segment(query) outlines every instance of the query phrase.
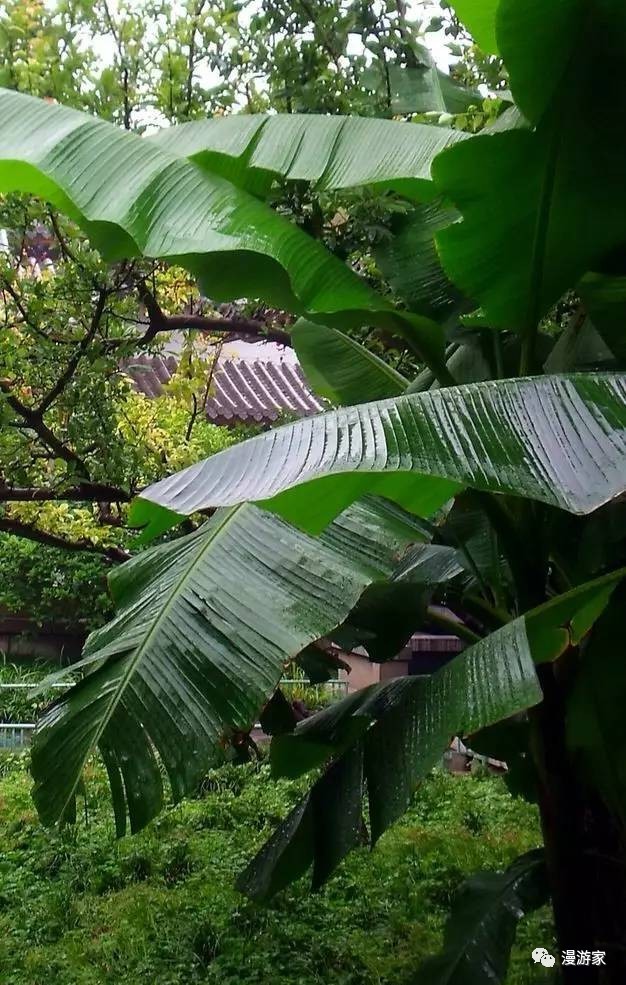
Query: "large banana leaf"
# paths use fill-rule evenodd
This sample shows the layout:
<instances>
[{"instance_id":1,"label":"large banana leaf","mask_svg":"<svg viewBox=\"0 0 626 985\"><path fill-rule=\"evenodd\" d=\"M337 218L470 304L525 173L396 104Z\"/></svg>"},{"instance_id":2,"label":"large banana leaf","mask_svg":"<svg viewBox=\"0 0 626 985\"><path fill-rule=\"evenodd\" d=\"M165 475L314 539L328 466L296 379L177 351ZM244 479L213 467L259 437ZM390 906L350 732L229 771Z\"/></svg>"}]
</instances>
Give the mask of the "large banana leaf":
<instances>
[{"instance_id":1,"label":"large banana leaf","mask_svg":"<svg viewBox=\"0 0 626 985\"><path fill-rule=\"evenodd\" d=\"M308 381L315 393L330 400L333 404L345 405L399 395L407 389L409 381L364 346L338 330L299 319L291 330L293 344Z\"/></svg>"},{"instance_id":2,"label":"large banana leaf","mask_svg":"<svg viewBox=\"0 0 626 985\"><path fill-rule=\"evenodd\" d=\"M532 498L577 513L588 513L626 490L626 378L622 375L585 374L480 383L416 394L333 411L279 428L226 450L150 487L134 505L132 519L137 525L151 524L150 533L200 509L251 500L269 502L272 508L310 530L319 529L351 501L370 489L394 499L416 512L427 516L463 485L482 490Z\"/></svg>"},{"instance_id":3,"label":"large banana leaf","mask_svg":"<svg viewBox=\"0 0 626 985\"><path fill-rule=\"evenodd\" d=\"M361 803L363 779L367 784L372 843L405 811L418 783L435 766L453 735L465 736L540 702L542 695L534 668L536 662L556 659L570 642L578 643L607 603L610 593L626 572L622 571L586 584L526 613L485 637L429 677L407 677L362 689L271 741L271 764L275 776L297 777L333 759L331 764L240 876L239 887L255 898L267 898L313 866L313 884L320 885L361 837Z\"/></svg>"},{"instance_id":4,"label":"large banana leaf","mask_svg":"<svg viewBox=\"0 0 626 985\"><path fill-rule=\"evenodd\" d=\"M109 260L139 254L175 260L197 276L214 299L257 297L292 311L331 319L341 313L341 325L370 321L411 337L428 364L442 367L444 338L438 326L428 319L395 312L391 304L316 241L237 184L241 168L269 168L279 174L286 166L290 177L323 178L325 188L364 183L414 191L430 186L430 165L437 152L460 139L456 132L379 120L326 117L238 117L189 125L216 136L216 149L200 166L177 153L188 144L185 126L168 131L161 139L145 139L82 113L8 90L0 90L0 193L18 190L45 197L77 221ZM224 155L243 155L241 162Z\"/></svg>"},{"instance_id":5,"label":"large banana leaf","mask_svg":"<svg viewBox=\"0 0 626 985\"><path fill-rule=\"evenodd\" d=\"M127 812L134 831L157 813L164 797L156 752L165 766L175 799L190 791L235 730L247 730L278 683L285 661L341 623L369 583L388 574L407 543L421 536L412 521L391 504L373 501L358 504L335 522L319 540L308 537L272 515L250 505L220 512L195 532L179 540L143 552L113 572L110 585L119 613L109 624L91 635L85 649L86 676L46 711L37 729L32 754L35 800L44 823L53 823L70 812L84 763L99 745L108 770L118 830L123 833Z\"/></svg>"},{"instance_id":6,"label":"large banana leaf","mask_svg":"<svg viewBox=\"0 0 626 985\"><path fill-rule=\"evenodd\" d=\"M391 188L407 196L421 200L433 195L430 172L432 161L438 153L451 145L465 140L469 136L459 131L421 124L404 123L368 118L288 114L280 116L235 116L220 120L211 119L191 122L162 130L148 138L148 142L180 157L187 157L210 172L223 171L235 181L256 191L267 189L272 176L278 175L286 179L316 182L319 189L339 189L365 185L380 189Z\"/></svg>"},{"instance_id":7,"label":"large banana leaf","mask_svg":"<svg viewBox=\"0 0 626 985\"><path fill-rule=\"evenodd\" d=\"M585 273L626 241L626 187L622 178L626 156L626 133L615 122L621 118L626 92L626 14L622 3L598 0L582 6L577 0L567 0L547 5L536 0L503 0L498 11L498 38L521 109L536 123L536 130L520 130L478 137L439 156L432 171L439 190L459 208L464 221L439 233L438 240L444 267L454 283L481 305L491 325L531 333L550 306ZM606 90L601 101L596 98L597 79L604 73L608 58L615 83Z\"/></svg>"}]
</instances>

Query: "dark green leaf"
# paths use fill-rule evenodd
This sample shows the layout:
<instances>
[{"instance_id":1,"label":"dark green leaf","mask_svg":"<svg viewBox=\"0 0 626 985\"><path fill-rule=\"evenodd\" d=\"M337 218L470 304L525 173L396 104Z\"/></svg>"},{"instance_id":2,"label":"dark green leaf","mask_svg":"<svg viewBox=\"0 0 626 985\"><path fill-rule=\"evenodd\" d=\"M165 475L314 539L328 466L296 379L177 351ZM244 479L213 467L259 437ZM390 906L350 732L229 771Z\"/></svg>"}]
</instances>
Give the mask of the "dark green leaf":
<instances>
[{"instance_id":1,"label":"dark green leaf","mask_svg":"<svg viewBox=\"0 0 626 985\"><path fill-rule=\"evenodd\" d=\"M312 684L321 684L337 677L337 670L343 670L350 671L350 666L331 650L327 648L323 649L315 645L311 645L303 650L297 657L295 661L304 672Z\"/></svg>"},{"instance_id":2,"label":"dark green leaf","mask_svg":"<svg viewBox=\"0 0 626 985\"><path fill-rule=\"evenodd\" d=\"M368 790L372 842L406 810L416 786L440 758L453 735L474 730L536 703L541 696L522 620L515 621L469 649L429 678L407 677L364 689L298 726L292 736L284 735L273 740L271 753L273 773L294 776L324 762L332 752L339 756L251 863L238 882L241 889L256 898L265 898L283 884L283 854L291 850L296 812L301 820L295 834L298 855L297 876L312 864L316 886L357 842L356 812L361 799L362 775L355 765L362 761ZM342 819L330 792L337 784L347 806L346 817ZM324 814L328 796L332 803L329 815ZM323 838L316 838L316 831L323 832ZM306 824L306 837L302 832L302 824Z\"/></svg>"},{"instance_id":3,"label":"dark green leaf","mask_svg":"<svg viewBox=\"0 0 626 985\"><path fill-rule=\"evenodd\" d=\"M521 108L539 122L534 131L518 130L476 138L439 156L433 169L436 186L461 210L463 221L437 235L444 268L455 284L483 307L491 325L530 333L553 303L589 269L596 269L606 255L626 240L626 198L622 163L626 155L626 135L616 123L622 114L626 73L626 22L624 10L611 3L592 3L587 17L579 16L582 5L576 0L547 5L537 0L504 0L500 6L498 35L501 49L508 52L507 65L520 76L517 90ZM617 83L599 103L594 92L609 59Z\"/></svg>"},{"instance_id":4,"label":"dark green leaf","mask_svg":"<svg viewBox=\"0 0 626 985\"><path fill-rule=\"evenodd\" d=\"M499 50L509 72L509 81L515 102L531 123L537 123L566 80L572 57L577 58L576 74L579 78L586 71L584 63L597 40L595 33L596 23L613 4L595 0L561 0L548 4L538 0L500 0L496 17L496 26ZM571 92L571 97L575 99L577 93Z\"/></svg>"},{"instance_id":5,"label":"dark green leaf","mask_svg":"<svg viewBox=\"0 0 626 985\"><path fill-rule=\"evenodd\" d=\"M342 626L331 635L340 645L352 647L363 645L372 661L383 662L397 655L413 633L422 627L426 619L426 610L434 588L454 578L463 571L460 556L453 548L437 545L419 544L409 550L392 574L390 583L370 586Z\"/></svg>"},{"instance_id":6,"label":"dark green leaf","mask_svg":"<svg viewBox=\"0 0 626 985\"><path fill-rule=\"evenodd\" d=\"M358 844L361 830L362 778L362 749L357 746L335 763L278 828L237 880L237 888L256 899L267 899L305 873L314 859L313 888L317 888L328 878L345 855Z\"/></svg>"},{"instance_id":7,"label":"dark green leaf","mask_svg":"<svg viewBox=\"0 0 626 985\"><path fill-rule=\"evenodd\" d=\"M269 735L277 735L292 732L297 723L297 718L291 705L279 687L274 693L262 711L259 720L263 731Z\"/></svg>"},{"instance_id":8,"label":"dark green leaf","mask_svg":"<svg viewBox=\"0 0 626 985\"><path fill-rule=\"evenodd\" d=\"M549 889L543 849L535 849L518 858L503 872L481 872L471 876L462 886L454 902L446 925L443 953L426 961L417 971L416 985L502 985L506 979L510 956L519 919L549 902Z\"/></svg>"},{"instance_id":9,"label":"dark green leaf","mask_svg":"<svg viewBox=\"0 0 626 985\"><path fill-rule=\"evenodd\" d=\"M292 734L281 735L271 743L273 774L295 777L335 757L334 769L344 756L361 746L368 793L371 837L374 843L406 809L418 783L438 761L454 735L468 736L540 702L542 695L533 664L558 657L562 651L564 633L575 644L601 612L598 599L606 605L605 589L611 579L614 587L624 571L582 586L513 620L469 648L429 677L404 677L355 692L328 709L299 724ZM274 890L275 845L281 845L281 854L288 848L292 834L292 816L277 829L270 842L251 863L239 886L254 897L263 898ZM312 836L305 841L299 835L298 876L316 861L320 846ZM310 824L314 827L310 801L324 785L325 773L300 805ZM357 788L343 791L352 804L361 794L360 775ZM316 811L323 810L323 797L318 798ZM333 865L338 862L340 850L332 853Z\"/></svg>"},{"instance_id":10,"label":"dark green leaf","mask_svg":"<svg viewBox=\"0 0 626 985\"><path fill-rule=\"evenodd\" d=\"M459 293L450 282L442 268L435 244L435 234L448 226L459 217L451 208L444 208L438 201L416 207L412 212L396 221L393 227L394 234L391 240L380 245L374 252L379 267L398 297L407 303L410 309L432 318L441 320L450 316L459 305Z\"/></svg>"},{"instance_id":11,"label":"dark green leaf","mask_svg":"<svg viewBox=\"0 0 626 985\"><path fill-rule=\"evenodd\" d=\"M291 330L292 339L299 361L312 388L317 394L328 399L334 404L345 405L399 395L405 391L409 382L364 346L340 331L300 319Z\"/></svg>"},{"instance_id":12,"label":"dark green leaf","mask_svg":"<svg viewBox=\"0 0 626 985\"><path fill-rule=\"evenodd\" d=\"M593 324L608 348L620 361L626 360L626 277L589 273L579 283L578 290Z\"/></svg>"},{"instance_id":13,"label":"dark green leaf","mask_svg":"<svg viewBox=\"0 0 626 985\"><path fill-rule=\"evenodd\" d=\"M110 776L118 831L129 813L132 831L141 827L161 809L163 794L156 752L164 763L175 799L191 791L234 731L247 731L279 681L285 661L341 623L370 581L387 576L415 534L409 517L403 526L399 510L372 502L354 506L318 539L308 537L277 518L250 505L220 512L195 532L183 538L143 552L114 571L110 586L120 612L111 623L91 635L85 649L85 664L90 672L43 715L35 737L32 762L37 807L46 824L58 820L71 802L85 762L99 744Z\"/></svg>"},{"instance_id":14,"label":"dark green leaf","mask_svg":"<svg viewBox=\"0 0 626 985\"><path fill-rule=\"evenodd\" d=\"M567 716L567 733L568 743L587 780L597 788L608 805L626 825L626 775L624 710L626 699L626 665L624 661L623 644L626 634L626 595L621 588L594 628L588 643L582 652L581 661L574 687L568 701Z\"/></svg>"}]
</instances>

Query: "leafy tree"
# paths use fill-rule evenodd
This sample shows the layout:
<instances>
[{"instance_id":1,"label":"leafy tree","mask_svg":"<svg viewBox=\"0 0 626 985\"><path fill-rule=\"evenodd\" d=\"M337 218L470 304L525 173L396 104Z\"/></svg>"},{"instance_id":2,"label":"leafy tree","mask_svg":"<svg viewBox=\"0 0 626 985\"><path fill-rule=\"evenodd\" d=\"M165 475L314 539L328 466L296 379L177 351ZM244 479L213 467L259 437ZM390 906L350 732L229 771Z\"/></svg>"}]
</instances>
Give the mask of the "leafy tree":
<instances>
[{"instance_id":1,"label":"leafy tree","mask_svg":"<svg viewBox=\"0 0 626 985\"><path fill-rule=\"evenodd\" d=\"M0 228L9 230L9 249L0 254L0 282L5 330L0 341L0 373L6 398L0 442L0 530L4 531L5 586L0 603L11 611L47 620L94 626L108 610L101 603L102 582L110 565L126 558L133 542L124 525L127 501L148 482L228 444L233 437L204 423L198 409L207 394L201 342L191 343L191 334L199 325L214 338L231 329L246 338L271 337L290 343L275 312L259 311L260 319L220 317L182 270L155 263L106 264L71 221L34 199L10 194L0 204ZM242 104L245 110L276 108L354 110L366 114L390 112L383 86L386 72L411 62L414 77L433 75L428 54L420 48L421 26L397 10L380 12L380 22L358 5L309 4L297 9L266 3L247 24L246 7L162 4L82 4L7 3L0 17L0 81L8 87L75 106L129 128L141 130L154 120L178 122ZM401 197L365 189L318 193L305 182L281 183L271 193L275 207L386 291L379 268L390 241L390 228L411 209ZM187 333L190 356L164 398L149 401L133 393L118 367L137 353L161 351L170 313L176 318L175 331ZM390 332L355 325L352 333L389 363L415 370L417 356ZM420 88L408 108L440 106L435 92ZM85 587L70 606L64 586L73 586L81 572ZM350 54L350 38L362 41L361 54ZM205 84L211 72L221 75L218 87ZM366 66L363 45L367 45L374 60ZM39 544L38 553L15 538ZM55 588L43 587L47 571Z\"/></svg>"},{"instance_id":2,"label":"leafy tree","mask_svg":"<svg viewBox=\"0 0 626 985\"><path fill-rule=\"evenodd\" d=\"M197 414L206 386L195 343L192 372L187 362L166 400L150 407L132 394L119 371L120 363L138 353L160 351L169 331L289 340L275 312L250 308L222 318L182 270L138 258L108 265L67 217L23 195L8 195L0 205L0 229L9 230L9 245L0 255L0 290L4 330L0 342L0 380L5 395L0 455L0 529L58 547L95 549L111 560L123 558L129 539L118 524L126 503L146 482L226 444ZM250 16L249 5L187 3L44 3L9 2L0 15L0 81L7 87L67 104L140 132L157 121L179 122L241 106L245 109L354 110L366 114L390 112L386 97L378 100L373 93L387 72L408 64L419 81L411 108L443 110L438 76L421 44L423 24L409 20L403 8L381 8L377 16L357 3L308 3L294 8L268 2ZM408 211L401 197L367 190L312 195L307 182L283 183L271 191L276 208L384 288L374 252L388 245L391 225ZM356 328L357 334L389 362L415 367L415 355L391 332ZM359 54L351 53L352 40L360 39ZM221 83L208 85L216 74Z\"/></svg>"},{"instance_id":3,"label":"leafy tree","mask_svg":"<svg viewBox=\"0 0 626 985\"><path fill-rule=\"evenodd\" d=\"M22 614L27 613L35 624L51 623L84 632L102 625L112 614L111 602L107 591L106 578L108 567L105 560L83 551L69 554L67 548L46 547L26 538L0 535L0 560L3 576L0 592L0 606L2 610Z\"/></svg>"},{"instance_id":4,"label":"leafy tree","mask_svg":"<svg viewBox=\"0 0 626 985\"><path fill-rule=\"evenodd\" d=\"M110 584L119 614L86 643L83 679L43 716L33 751L36 804L46 823L70 816L84 763L98 746L108 769L118 831L141 828L163 804L162 761L175 798L193 789L208 763L241 742L260 710L276 713L282 665L321 637L363 643L377 659L386 659L445 598L469 647L436 674L368 688L297 726L282 716L270 749L275 774L292 776L322 768L312 787L241 877L240 886L263 899L312 867L314 885L321 885L362 835L362 794L367 789L372 842L402 814L413 791L456 733L510 763L509 782L540 802L546 853L522 858L500 878L466 885L441 958L422 973L423 981L503 981L516 918L551 894L559 948L606 952L606 963L588 967L590 982L623 982L626 906L621 652L626 404L623 369L624 242L623 139L615 123L624 100L626 15L614 0L595 0L589 17L571 0L549 9L519 0L459 0L456 10L485 52L503 59L517 108L480 136L419 123L296 114L203 120L141 138L74 111L11 92L0 93L1 188L39 194L77 223L110 261L163 258L188 270L217 301L252 296L301 316L291 336L310 379L336 406L327 413L262 434L167 477L141 493L130 514L153 537L203 510L218 512L183 538L144 551L114 571ZM312 183L323 193L364 186L392 191L411 205L390 247L401 306L266 203L277 178ZM402 336L428 369L411 379L356 342L345 329L365 323ZM596 84L610 56L616 81L598 108ZM579 973L563 965L564 982Z\"/></svg>"}]
</instances>

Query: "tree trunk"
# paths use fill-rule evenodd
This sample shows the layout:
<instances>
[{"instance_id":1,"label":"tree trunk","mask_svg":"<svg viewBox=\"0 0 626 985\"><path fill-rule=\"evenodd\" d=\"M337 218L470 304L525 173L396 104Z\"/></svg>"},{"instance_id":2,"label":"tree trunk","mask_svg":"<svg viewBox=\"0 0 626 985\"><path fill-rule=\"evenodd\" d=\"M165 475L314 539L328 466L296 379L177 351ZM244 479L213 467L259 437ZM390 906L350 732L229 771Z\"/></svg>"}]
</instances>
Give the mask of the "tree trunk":
<instances>
[{"instance_id":1,"label":"tree trunk","mask_svg":"<svg viewBox=\"0 0 626 985\"><path fill-rule=\"evenodd\" d=\"M539 802L553 904L558 949L557 962L561 962L564 951L575 952L576 965L561 964L562 982L567 985L575 981L579 985L624 985L626 981L626 848L620 828L597 794L585 783L566 746L565 737L565 697L567 684L558 676L565 665L561 661L538 668L545 699L532 713L533 753L539 776ZM590 953L590 962L594 952L606 952L603 964L579 965L581 951ZM545 942L538 941L537 946L545 946Z\"/></svg>"}]
</instances>

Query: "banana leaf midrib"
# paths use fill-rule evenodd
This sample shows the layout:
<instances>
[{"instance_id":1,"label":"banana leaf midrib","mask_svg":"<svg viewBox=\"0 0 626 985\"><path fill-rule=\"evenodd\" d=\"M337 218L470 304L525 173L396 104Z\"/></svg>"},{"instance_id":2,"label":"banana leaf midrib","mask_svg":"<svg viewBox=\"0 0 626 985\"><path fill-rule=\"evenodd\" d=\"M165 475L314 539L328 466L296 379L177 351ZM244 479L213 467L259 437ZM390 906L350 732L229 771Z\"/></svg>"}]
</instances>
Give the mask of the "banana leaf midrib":
<instances>
[{"instance_id":1,"label":"banana leaf midrib","mask_svg":"<svg viewBox=\"0 0 626 985\"><path fill-rule=\"evenodd\" d=\"M148 632L137 648L112 697L107 706L107 711L102 717L95 731L95 737L91 745L98 742L110 721L128 685L131 678L160 625L164 622L180 595L181 589L190 575L203 558L207 550L214 545L229 523L238 512L246 508L246 503L231 508L226 511L222 520L218 521L217 528L207 535L206 543L198 551L193 553L189 562L175 584L166 603L157 613ZM65 802L67 808L75 794L80 781L80 775L77 775L76 781Z\"/></svg>"}]
</instances>

